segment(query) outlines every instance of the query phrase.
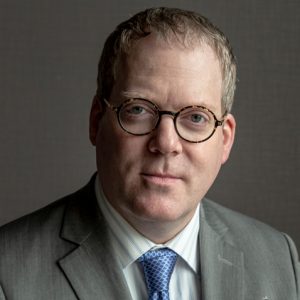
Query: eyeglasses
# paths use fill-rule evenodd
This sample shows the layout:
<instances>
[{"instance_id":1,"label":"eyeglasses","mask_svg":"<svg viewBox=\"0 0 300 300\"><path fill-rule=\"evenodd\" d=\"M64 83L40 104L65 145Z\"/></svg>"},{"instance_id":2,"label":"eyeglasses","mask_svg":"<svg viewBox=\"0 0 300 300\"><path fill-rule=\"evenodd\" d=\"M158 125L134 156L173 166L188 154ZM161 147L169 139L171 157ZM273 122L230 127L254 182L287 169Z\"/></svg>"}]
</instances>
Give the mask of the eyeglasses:
<instances>
[{"instance_id":1,"label":"eyeglasses","mask_svg":"<svg viewBox=\"0 0 300 300\"><path fill-rule=\"evenodd\" d=\"M105 98L103 100L107 107L116 113L120 127L126 132L133 135L140 136L149 134L156 129L159 125L162 115L169 115L173 117L175 129L178 135L184 140L193 143L199 143L208 140L214 133L217 127L223 124L225 120L218 120L213 112L207 108L203 106L194 105L185 107L176 112L160 110L157 105L148 100L139 98L133 98L124 101L123 103L118 106L112 106ZM227 114L225 113L223 117Z\"/></svg>"}]
</instances>

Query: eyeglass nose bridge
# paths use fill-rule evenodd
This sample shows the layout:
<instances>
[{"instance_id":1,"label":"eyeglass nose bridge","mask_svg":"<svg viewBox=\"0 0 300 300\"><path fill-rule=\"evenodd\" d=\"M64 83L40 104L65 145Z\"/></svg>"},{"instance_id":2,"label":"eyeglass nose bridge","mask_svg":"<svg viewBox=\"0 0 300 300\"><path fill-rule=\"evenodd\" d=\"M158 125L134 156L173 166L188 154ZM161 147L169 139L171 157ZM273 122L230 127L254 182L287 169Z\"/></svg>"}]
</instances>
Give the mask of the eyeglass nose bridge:
<instances>
[{"instance_id":1,"label":"eyeglass nose bridge","mask_svg":"<svg viewBox=\"0 0 300 300\"><path fill-rule=\"evenodd\" d=\"M160 124L162 115L168 115L173 117L173 120L176 132L178 133L176 125L176 119L179 113L180 112L175 112L163 110L163 111L158 110L157 113L158 111L158 118L154 129L153 130L157 128L159 125Z\"/></svg>"}]
</instances>

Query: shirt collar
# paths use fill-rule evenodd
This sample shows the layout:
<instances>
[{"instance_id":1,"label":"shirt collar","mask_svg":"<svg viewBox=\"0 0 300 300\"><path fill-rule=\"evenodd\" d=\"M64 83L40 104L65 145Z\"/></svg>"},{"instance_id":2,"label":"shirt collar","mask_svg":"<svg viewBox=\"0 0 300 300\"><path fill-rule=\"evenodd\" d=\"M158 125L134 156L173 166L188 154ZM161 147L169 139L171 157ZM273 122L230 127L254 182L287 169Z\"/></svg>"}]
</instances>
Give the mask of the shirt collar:
<instances>
[{"instance_id":1,"label":"shirt collar","mask_svg":"<svg viewBox=\"0 0 300 300\"><path fill-rule=\"evenodd\" d=\"M95 181L95 192L98 203L111 231L116 253L123 268L125 268L137 260L142 255L151 249L155 248L168 247L178 254L189 266L194 272L198 273L199 263L199 243L198 239L200 222L199 221L200 214L199 213L199 204L197 207L193 217L183 230L172 239L166 243L162 245L155 244L137 231L115 210L109 202L104 194L98 174Z\"/></svg>"}]
</instances>

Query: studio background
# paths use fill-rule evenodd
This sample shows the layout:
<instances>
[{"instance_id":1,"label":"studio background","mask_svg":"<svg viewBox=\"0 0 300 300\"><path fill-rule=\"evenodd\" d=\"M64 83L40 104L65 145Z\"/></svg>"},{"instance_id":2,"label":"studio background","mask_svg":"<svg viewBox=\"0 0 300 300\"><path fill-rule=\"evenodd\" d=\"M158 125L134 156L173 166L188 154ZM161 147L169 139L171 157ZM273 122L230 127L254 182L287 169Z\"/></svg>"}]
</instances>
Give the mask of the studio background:
<instances>
[{"instance_id":1,"label":"studio background","mask_svg":"<svg viewBox=\"0 0 300 300\"><path fill-rule=\"evenodd\" d=\"M39 208L83 186L95 171L95 151L88 140L88 120L91 101L96 89L97 64L104 40L117 24L146 7L161 6L179 7L200 12L208 17L224 31L230 40L238 60L238 85L233 112L238 124L235 144L230 160L223 168L208 196L217 202L263 221L292 236L300 250L299 120L300 62L300 4L299 0L245 1L238 0L220 1L215 0L125 1L81 0L43 1L0 0L0 225Z\"/></svg>"}]
</instances>

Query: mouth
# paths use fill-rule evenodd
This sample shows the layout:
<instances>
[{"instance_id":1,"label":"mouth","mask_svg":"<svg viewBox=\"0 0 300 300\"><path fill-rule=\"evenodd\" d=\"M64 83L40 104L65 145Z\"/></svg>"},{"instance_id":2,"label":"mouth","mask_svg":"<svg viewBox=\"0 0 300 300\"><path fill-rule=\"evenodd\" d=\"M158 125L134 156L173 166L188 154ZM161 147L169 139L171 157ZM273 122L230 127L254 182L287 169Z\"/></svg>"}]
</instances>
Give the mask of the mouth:
<instances>
[{"instance_id":1,"label":"mouth","mask_svg":"<svg viewBox=\"0 0 300 300\"><path fill-rule=\"evenodd\" d=\"M158 185L169 185L176 184L182 179L178 176L176 176L172 174L162 173L141 173L142 178L148 182L151 183Z\"/></svg>"}]
</instances>

